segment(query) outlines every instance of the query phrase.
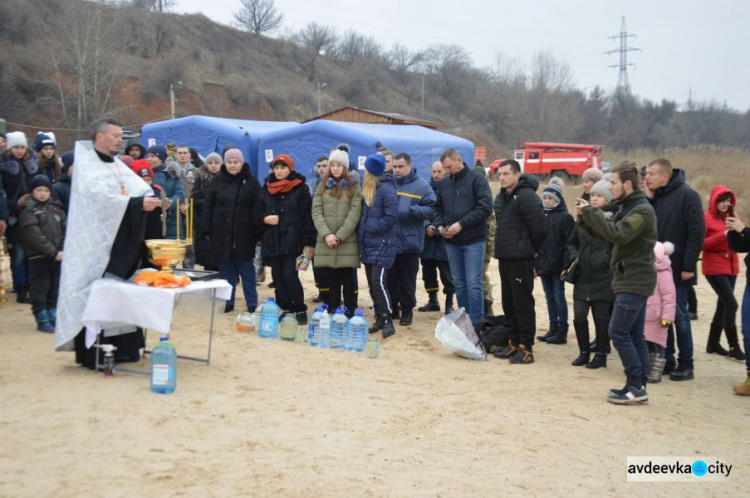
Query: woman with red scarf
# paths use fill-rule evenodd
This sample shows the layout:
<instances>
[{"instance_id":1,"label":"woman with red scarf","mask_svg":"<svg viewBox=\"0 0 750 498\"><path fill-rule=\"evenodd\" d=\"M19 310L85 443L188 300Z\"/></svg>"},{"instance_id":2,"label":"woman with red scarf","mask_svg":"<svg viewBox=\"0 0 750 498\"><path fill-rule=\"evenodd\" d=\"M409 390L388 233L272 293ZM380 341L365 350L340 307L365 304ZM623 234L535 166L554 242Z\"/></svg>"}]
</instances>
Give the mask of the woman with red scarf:
<instances>
[{"instance_id":1,"label":"woman with red scarf","mask_svg":"<svg viewBox=\"0 0 750 498\"><path fill-rule=\"evenodd\" d=\"M716 354L744 361L745 356L739 345L736 319L738 304L734 296L736 278L739 272L739 263L737 253L730 248L727 235L728 231L726 224L727 218L734 218L734 207L736 203L736 197L733 191L726 186L718 185L712 189L708 210L705 214L706 234L703 249L703 261L702 270L707 280L718 297L716 309L710 328L706 351L710 354ZM722 330L725 332L730 349L726 351L720 344Z\"/></svg>"},{"instance_id":2,"label":"woman with red scarf","mask_svg":"<svg viewBox=\"0 0 750 498\"><path fill-rule=\"evenodd\" d=\"M285 154L279 154L272 162L272 171L266 179L262 190L261 205L264 227L261 247L265 264L271 267L273 279L276 284L275 292L278 305L286 313L294 313L299 325L307 324L307 307L304 302L304 292L296 270L296 258L303 253L311 260L314 256L314 250L316 235L311 213L312 199L304 176L294 171L294 162L291 157Z\"/></svg>"}]
</instances>

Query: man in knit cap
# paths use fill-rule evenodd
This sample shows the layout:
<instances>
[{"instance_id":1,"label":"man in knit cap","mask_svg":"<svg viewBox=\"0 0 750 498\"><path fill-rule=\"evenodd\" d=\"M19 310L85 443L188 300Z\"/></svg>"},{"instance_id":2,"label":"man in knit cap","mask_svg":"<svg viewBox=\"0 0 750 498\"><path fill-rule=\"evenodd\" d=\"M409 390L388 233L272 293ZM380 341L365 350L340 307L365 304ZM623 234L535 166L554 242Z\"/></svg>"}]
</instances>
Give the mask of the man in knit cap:
<instances>
[{"instance_id":1,"label":"man in knit cap","mask_svg":"<svg viewBox=\"0 0 750 498\"><path fill-rule=\"evenodd\" d=\"M582 179L584 192L581 197L588 202L590 199L590 190L594 184L601 180L603 176L603 172L597 168L590 168L583 172Z\"/></svg>"}]
</instances>

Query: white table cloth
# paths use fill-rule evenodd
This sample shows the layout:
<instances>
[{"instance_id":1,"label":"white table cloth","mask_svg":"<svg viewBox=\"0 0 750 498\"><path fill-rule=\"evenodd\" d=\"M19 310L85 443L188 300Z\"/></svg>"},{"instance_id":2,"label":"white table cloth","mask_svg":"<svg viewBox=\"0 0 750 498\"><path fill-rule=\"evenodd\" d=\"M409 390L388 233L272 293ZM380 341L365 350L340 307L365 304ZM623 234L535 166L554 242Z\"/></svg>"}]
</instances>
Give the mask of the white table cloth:
<instances>
[{"instance_id":1,"label":"white table cloth","mask_svg":"<svg viewBox=\"0 0 750 498\"><path fill-rule=\"evenodd\" d=\"M219 279L204 281L197 281L184 288L153 288L111 278L103 278L94 282L83 316L83 324L86 328L86 347L90 348L96 341L97 337L102 330L133 325L163 333L170 332L176 294L184 293L211 294L215 292L215 298L226 300L231 297L232 287L227 281Z\"/></svg>"}]
</instances>

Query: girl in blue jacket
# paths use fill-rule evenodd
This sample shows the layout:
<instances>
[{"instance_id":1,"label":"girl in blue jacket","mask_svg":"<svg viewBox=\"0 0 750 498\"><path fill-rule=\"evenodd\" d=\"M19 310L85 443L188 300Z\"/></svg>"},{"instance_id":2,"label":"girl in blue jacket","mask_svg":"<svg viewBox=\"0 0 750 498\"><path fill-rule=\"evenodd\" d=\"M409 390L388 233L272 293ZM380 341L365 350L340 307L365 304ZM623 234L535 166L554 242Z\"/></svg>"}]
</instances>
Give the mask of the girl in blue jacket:
<instances>
[{"instance_id":1,"label":"girl in blue jacket","mask_svg":"<svg viewBox=\"0 0 750 498\"><path fill-rule=\"evenodd\" d=\"M367 158L365 164L366 171L364 180L362 213L358 230L358 240L360 255L365 267L376 316L376 321L368 331L372 334L382 329L384 338L394 335L395 331L391 316L393 309L386 282L388 270L393 266L396 252L396 233L395 226L398 215L398 203L394 176L385 174L385 157L375 153Z\"/></svg>"}]
</instances>

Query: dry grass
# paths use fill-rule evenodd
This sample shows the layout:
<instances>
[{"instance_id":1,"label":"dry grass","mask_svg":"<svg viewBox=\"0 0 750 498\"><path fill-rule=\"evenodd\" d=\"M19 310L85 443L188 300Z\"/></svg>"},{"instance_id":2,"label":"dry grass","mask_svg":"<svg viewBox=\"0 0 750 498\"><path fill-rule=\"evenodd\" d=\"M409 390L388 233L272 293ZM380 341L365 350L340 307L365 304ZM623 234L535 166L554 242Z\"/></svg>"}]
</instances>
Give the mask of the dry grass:
<instances>
[{"instance_id":1,"label":"dry grass","mask_svg":"<svg viewBox=\"0 0 750 498\"><path fill-rule=\"evenodd\" d=\"M750 221L750 151L734 148L703 145L687 148L672 148L658 151L646 149L639 149L628 155L617 152L607 153L607 159L613 166L624 160L635 160L639 165L644 165L654 159L661 157L669 159L675 168L684 169L689 185L700 194L705 211L712 188L717 185L726 185L737 194L738 204L735 211L743 220ZM569 183L564 187L564 197L571 212L575 200L582 192L582 186ZM490 182L494 198L500 188L499 182ZM546 183L542 183L537 192L540 196Z\"/></svg>"}]
</instances>

